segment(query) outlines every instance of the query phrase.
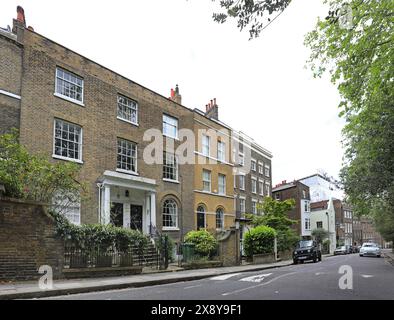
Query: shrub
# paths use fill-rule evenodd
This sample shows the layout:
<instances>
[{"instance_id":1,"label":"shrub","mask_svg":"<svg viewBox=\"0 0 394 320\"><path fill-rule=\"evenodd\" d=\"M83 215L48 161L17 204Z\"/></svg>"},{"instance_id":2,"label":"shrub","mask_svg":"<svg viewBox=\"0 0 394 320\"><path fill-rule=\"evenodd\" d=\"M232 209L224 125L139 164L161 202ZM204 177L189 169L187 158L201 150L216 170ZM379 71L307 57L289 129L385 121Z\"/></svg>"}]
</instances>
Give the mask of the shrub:
<instances>
[{"instance_id":1,"label":"shrub","mask_svg":"<svg viewBox=\"0 0 394 320\"><path fill-rule=\"evenodd\" d=\"M256 254L263 254L272 253L274 249L274 240L276 235L276 231L270 227L261 225L254 228L249 231L245 234L244 241L244 249L245 253L249 258Z\"/></svg>"},{"instance_id":2,"label":"shrub","mask_svg":"<svg viewBox=\"0 0 394 320\"><path fill-rule=\"evenodd\" d=\"M156 246L159 251L163 254L165 252L165 248L167 250L168 256L169 261L172 262L175 260L174 253L175 244L171 237L165 234L159 237L158 241L156 241Z\"/></svg>"},{"instance_id":3,"label":"shrub","mask_svg":"<svg viewBox=\"0 0 394 320\"><path fill-rule=\"evenodd\" d=\"M191 243L195 245L194 250L196 254L203 256L207 256L212 255L215 251L217 247L217 241L212 234L205 230L201 230L197 231L191 231L185 235L185 243Z\"/></svg>"},{"instance_id":4,"label":"shrub","mask_svg":"<svg viewBox=\"0 0 394 320\"><path fill-rule=\"evenodd\" d=\"M78 226L71 223L62 215L51 211L51 215L54 217L55 221L57 235L79 248L87 250L99 250L102 252L106 252L109 248L114 247L120 252L124 253L128 251L131 246L136 246L142 253L147 246L148 240L141 232L133 230L116 227L112 225L100 225L98 224Z\"/></svg>"},{"instance_id":5,"label":"shrub","mask_svg":"<svg viewBox=\"0 0 394 320\"><path fill-rule=\"evenodd\" d=\"M287 250L294 249L297 243L300 239L300 237L296 234L294 230L290 229L286 230L280 230L276 231L277 233L277 248L278 252L282 252Z\"/></svg>"}]
</instances>

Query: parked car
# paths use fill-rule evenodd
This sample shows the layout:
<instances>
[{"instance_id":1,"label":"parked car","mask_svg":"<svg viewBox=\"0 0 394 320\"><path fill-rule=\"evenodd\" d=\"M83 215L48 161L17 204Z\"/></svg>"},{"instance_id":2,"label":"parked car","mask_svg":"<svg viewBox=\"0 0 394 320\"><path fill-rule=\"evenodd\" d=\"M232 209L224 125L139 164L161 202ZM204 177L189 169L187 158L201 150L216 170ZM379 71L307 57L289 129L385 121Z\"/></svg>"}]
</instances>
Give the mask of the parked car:
<instances>
[{"instance_id":1,"label":"parked car","mask_svg":"<svg viewBox=\"0 0 394 320\"><path fill-rule=\"evenodd\" d=\"M381 257L381 250L379 246L377 244L373 243L363 243L359 253L360 257L368 256Z\"/></svg>"},{"instance_id":2,"label":"parked car","mask_svg":"<svg viewBox=\"0 0 394 320\"><path fill-rule=\"evenodd\" d=\"M361 246L355 246L353 247L354 253L359 253Z\"/></svg>"},{"instance_id":3,"label":"parked car","mask_svg":"<svg viewBox=\"0 0 394 320\"><path fill-rule=\"evenodd\" d=\"M334 255L343 255L347 254L347 250L346 246L341 246L337 248L334 251Z\"/></svg>"},{"instance_id":4,"label":"parked car","mask_svg":"<svg viewBox=\"0 0 394 320\"><path fill-rule=\"evenodd\" d=\"M352 249L351 245L345 245L346 249L346 254L351 254L352 253Z\"/></svg>"},{"instance_id":5,"label":"parked car","mask_svg":"<svg viewBox=\"0 0 394 320\"><path fill-rule=\"evenodd\" d=\"M315 240L300 240L297 244L296 248L293 253L293 260L294 264L296 264L300 261L302 263L307 260L311 260L314 262L321 261L322 259L322 254L320 248Z\"/></svg>"}]
</instances>

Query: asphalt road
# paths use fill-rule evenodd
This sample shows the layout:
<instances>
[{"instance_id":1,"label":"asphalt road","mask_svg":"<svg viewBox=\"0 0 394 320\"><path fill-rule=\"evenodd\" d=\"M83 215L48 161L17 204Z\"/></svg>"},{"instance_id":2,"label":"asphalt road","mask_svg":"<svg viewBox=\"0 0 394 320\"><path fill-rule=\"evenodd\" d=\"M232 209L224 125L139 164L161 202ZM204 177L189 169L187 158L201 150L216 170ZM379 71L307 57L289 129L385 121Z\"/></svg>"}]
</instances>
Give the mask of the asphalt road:
<instances>
[{"instance_id":1,"label":"asphalt road","mask_svg":"<svg viewBox=\"0 0 394 320\"><path fill-rule=\"evenodd\" d=\"M249 300L296 299L307 300L316 299L320 300L331 299L339 300L346 299L394 299L394 267L383 258L359 257L357 253L349 255L329 257L318 263L307 263L256 272L246 272L187 282L139 288L108 291L48 298L48 299L97 300L227 300ZM345 273L339 273L341 266L350 266L351 268L346 267ZM340 283L352 288L340 289ZM347 276L347 281L339 281L342 276Z\"/></svg>"}]
</instances>

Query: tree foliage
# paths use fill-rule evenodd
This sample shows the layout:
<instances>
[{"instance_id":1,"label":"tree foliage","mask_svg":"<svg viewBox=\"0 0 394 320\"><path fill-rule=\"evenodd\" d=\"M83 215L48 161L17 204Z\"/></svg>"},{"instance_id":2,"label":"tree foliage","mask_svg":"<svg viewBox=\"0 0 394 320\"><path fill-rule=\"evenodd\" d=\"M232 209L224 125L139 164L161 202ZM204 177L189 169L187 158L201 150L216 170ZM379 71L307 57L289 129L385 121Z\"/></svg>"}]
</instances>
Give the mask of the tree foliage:
<instances>
[{"instance_id":1,"label":"tree foliage","mask_svg":"<svg viewBox=\"0 0 394 320\"><path fill-rule=\"evenodd\" d=\"M237 26L241 31L245 28L249 28L250 39L258 37L263 29L279 16L289 4L291 0L262 0L258 1L254 0L220 0L219 2L223 11L218 13L214 13L213 16L214 21L221 23L225 23L229 18L237 20ZM272 17L273 13L277 15L273 19Z\"/></svg>"},{"instance_id":2,"label":"tree foliage","mask_svg":"<svg viewBox=\"0 0 394 320\"><path fill-rule=\"evenodd\" d=\"M19 144L17 131L13 129L13 132L1 135L0 138L0 184L3 184L5 188L5 196L52 204L57 200L55 205L59 211L64 210L75 203L80 201L80 197L83 196L86 190L86 186L78 181L80 168L77 164L68 162L60 162L52 163L42 156L29 154L25 147Z\"/></svg>"},{"instance_id":3,"label":"tree foliage","mask_svg":"<svg viewBox=\"0 0 394 320\"><path fill-rule=\"evenodd\" d=\"M252 220L251 224L255 227L262 226L267 226L272 228L276 231L277 239L278 251L284 251L294 247L299 238L291 227L292 225L297 223L297 221L288 218L288 214L295 206L295 199L290 199L282 201L275 200L270 197L266 197L263 202L258 208L265 214L261 215L255 215L251 214L246 216Z\"/></svg>"},{"instance_id":4,"label":"tree foliage","mask_svg":"<svg viewBox=\"0 0 394 320\"><path fill-rule=\"evenodd\" d=\"M341 98L339 106L341 116L345 118L346 124L343 130L345 153L344 163L340 175L348 200L359 214L372 214L377 220L394 221L394 151L394 2L389 0L371 0L367 1L357 0L346 1L342 0L327 1L330 7L329 16L324 20L319 20L315 29L306 35L305 43L311 50L309 64L315 76L320 76L325 72L329 72L332 82L337 85ZM392 209L382 210L382 205ZM343 23L344 18L348 20L346 24Z\"/></svg>"},{"instance_id":5,"label":"tree foliage","mask_svg":"<svg viewBox=\"0 0 394 320\"><path fill-rule=\"evenodd\" d=\"M323 241L329 237L329 232L325 229L321 228L317 228L317 229L312 230L312 235L319 244L323 243Z\"/></svg>"},{"instance_id":6,"label":"tree foliage","mask_svg":"<svg viewBox=\"0 0 394 320\"><path fill-rule=\"evenodd\" d=\"M291 199L280 201L274 199L270 197L266 197L261 205L259 205L259 209L265 214L261 215L251 215L246 216L252 220L251 224L254 226L265 225L275 229L276 230L286 230L294 224L298 222L288 218L288 213L294 208L295 204L295 200Z\"/></svg>"},{"instance_id":7,"label":"tree foliage","mask_svg":"<svg viewBox=\"0 0 394 320\"><path fill-rule=\"evenodd\" d=\"M272 228L264 225L260 225L246 232L244 239L244 249L246 256L251 257L256 254L264 254L273 253L274 247L274 240L277 235L276 231Z\"/></svg>"}]
</instances>

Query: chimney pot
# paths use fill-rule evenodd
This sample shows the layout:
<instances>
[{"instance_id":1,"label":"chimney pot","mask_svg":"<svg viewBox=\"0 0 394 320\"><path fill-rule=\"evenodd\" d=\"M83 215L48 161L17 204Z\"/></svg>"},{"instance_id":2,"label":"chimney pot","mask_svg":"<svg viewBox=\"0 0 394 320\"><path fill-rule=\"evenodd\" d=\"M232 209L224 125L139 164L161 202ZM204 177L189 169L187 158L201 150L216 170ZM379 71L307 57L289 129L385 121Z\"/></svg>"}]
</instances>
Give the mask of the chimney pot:
<instances>
[{"instance_id":1,"label":"chimney pot","mask_svg":"<svg viewBox=\"0 0 394 320\"><path fill-rule=\"evenodd\" d=\"M216 100L216 98L214 98L214 106L216 106L217 105Z\"/></svg>"},{"instance_id":2,"label":"chimney pot","mask_svg":"<svg viewBox=\"0 0 394 320\"><path fill-rule=\"evenodd\" d=\"M26 25L24 10L21 6L17 6L17 20L23 24L25 27Z\"/></svg>"}]
</instances>

